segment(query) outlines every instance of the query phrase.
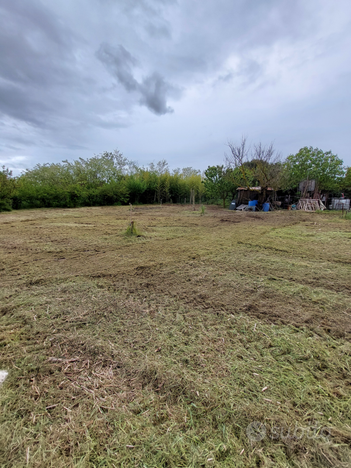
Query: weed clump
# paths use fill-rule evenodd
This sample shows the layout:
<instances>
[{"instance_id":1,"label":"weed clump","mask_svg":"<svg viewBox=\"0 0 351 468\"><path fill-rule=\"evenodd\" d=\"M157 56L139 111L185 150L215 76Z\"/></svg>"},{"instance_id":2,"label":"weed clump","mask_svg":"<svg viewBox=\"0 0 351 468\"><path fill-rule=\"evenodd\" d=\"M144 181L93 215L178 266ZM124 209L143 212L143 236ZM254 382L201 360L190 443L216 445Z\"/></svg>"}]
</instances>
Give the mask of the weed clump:
<instances>
[{"instance_id":1,"label":"weed clump","mask_svg":"<svg viewBox=\"0 0 351 468\"><path fill-rule=\"evenodd\" d=\"M134 221L131 221L125 233L126 235L130 237L134 236L137 237L141 237L141 234L136 227L136 226Z\"/></svg>"},{"instance_id":2,"label":"weed clump","mask_svg":"<svg viewBox=\"0 0 351 468\"><path fill-rule=\"evenodd\" d=\"M205 214L205 207L203 204L200 209L200 214L201 216Z\"/></svg>"}]
</instances>

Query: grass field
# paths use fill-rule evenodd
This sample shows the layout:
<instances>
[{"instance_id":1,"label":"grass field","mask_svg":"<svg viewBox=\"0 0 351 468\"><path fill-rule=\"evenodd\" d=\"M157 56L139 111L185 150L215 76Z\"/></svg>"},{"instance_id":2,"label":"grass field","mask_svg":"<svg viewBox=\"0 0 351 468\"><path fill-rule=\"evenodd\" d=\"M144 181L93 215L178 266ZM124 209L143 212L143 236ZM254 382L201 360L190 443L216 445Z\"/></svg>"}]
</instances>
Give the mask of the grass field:
<instances>
[{"instance_id":1,"label":"grass field","mask_svg":"<svg viewBox=\"0 0 351 468\"><path fill-rule=\"evenodd\" d=\"M208 207L204 216L183 206L138 206L131 215L141 236L132 238L125 234L130 218L129 207L32 210L0 214L0 369L10 372L0 389L0 467L7 467L294 467L349 467L351 458L351 221L332 214L310 214L298 212L242 213Z\"/></svg>"}]
</instances>

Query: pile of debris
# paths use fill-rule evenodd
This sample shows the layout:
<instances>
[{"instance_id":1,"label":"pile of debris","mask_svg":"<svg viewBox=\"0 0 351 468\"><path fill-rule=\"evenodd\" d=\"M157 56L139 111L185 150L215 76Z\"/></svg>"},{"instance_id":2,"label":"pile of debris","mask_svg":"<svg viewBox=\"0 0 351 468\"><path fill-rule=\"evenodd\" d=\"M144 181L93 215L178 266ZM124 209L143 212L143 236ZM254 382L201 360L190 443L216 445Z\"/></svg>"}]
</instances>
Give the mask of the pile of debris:
<instances>
[{"instance_id":1,"label":"pile of debris","mask_svg":"<svg viewBox=\"0 0 351 468\"><path fill-rule=\"evenodd\" d=\"M347 199L343 197L339 198L332 198L332 203L329 208L331 209L338 210L350 210L350 199Z\"/></svg>"},{"instance_id":2,"label":"pile of debris","mask_svg":"<svg viewBox=\"0 0 351 468\"><path fill-rule=\"evenodd\" d=\"M297 205L297 209L309 212L313 212L318 210L322 210L326 209L326 207L320 199L301 198L298 203Z\"/></svg>"}]
</instances>

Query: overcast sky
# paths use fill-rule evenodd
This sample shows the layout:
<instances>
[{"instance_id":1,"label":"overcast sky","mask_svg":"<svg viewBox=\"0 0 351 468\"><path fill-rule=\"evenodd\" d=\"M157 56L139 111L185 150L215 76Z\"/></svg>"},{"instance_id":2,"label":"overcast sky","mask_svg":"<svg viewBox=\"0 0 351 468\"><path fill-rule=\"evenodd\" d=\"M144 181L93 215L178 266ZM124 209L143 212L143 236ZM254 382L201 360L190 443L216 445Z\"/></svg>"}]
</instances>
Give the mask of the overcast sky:
<instances>
[{"instance_id":1,"label":"overcast sky","mask_svg":"<svg viewBox=\"0 0 351 468\"><path fill-rule=\"evenodd\" d=\"M166 158L171 168L191 166L203 170L209 165L222 164L228 140L236 142L245 134L251 142L273 143L283 156L295 153L303 146L314 146L338 154L347 165L351 165L350 139L351 135L351 1L344 0L197 0L0 0L0 163L14 169L16 174L39 163L86 158L102 152L118 149L127 157L143 165Z\"/></svg>"}]
</instances>

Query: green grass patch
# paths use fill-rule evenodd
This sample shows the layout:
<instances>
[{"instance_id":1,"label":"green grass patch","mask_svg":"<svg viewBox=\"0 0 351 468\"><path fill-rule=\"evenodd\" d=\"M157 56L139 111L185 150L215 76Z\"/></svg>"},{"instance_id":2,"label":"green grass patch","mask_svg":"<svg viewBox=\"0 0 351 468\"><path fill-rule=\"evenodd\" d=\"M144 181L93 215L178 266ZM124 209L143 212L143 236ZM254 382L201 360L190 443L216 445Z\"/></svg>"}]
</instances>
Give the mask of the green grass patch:
<instances>
[{"instance_id":1,"label":"green grass patch","mask_svg":"<svg viewBox=\"0 0 351 468\"><path fill-rule=\"evenodd\" d=\"M128 225L126 232L125 231L126 236L131 237L141 237L141 232L137 229L136 224L134 221L130 221L132 222Z\"/></svg>"}]
</instances>

